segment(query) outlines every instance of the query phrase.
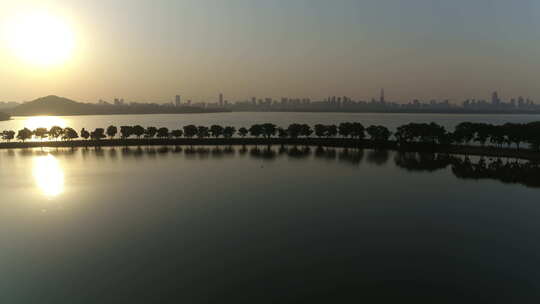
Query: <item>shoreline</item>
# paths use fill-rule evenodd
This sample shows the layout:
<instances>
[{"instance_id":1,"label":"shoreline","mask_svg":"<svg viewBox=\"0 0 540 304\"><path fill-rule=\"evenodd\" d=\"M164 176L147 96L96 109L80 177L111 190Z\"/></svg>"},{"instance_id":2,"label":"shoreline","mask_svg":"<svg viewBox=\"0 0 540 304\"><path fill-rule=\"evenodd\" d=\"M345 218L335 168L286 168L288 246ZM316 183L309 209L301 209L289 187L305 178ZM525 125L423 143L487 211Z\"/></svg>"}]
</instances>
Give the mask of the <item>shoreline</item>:
<instances>
[{"instance_id":1,"label":"shoreline","mask_svg":"<svg viewBox=\"0 0 540 304\"><path fill-rule=\"evenodd\" d=\"M394 141L390 141L377 143L370 140L361 140L337 138L298 138L294 139L288 138L283 139L279 138L211 138L145 139L116 139L60 141L4 142L0 143L0 149L61 148L82 148L152 146L263 146L316 146L340 148L377 149L410 152L440 153L447 154L521 159L532 161L540 161L540 153L529 149L518 149L474 146L446 145L448 146L419 143L411 143L400 146Z\"/></svg>"},{"instance_id":2,"label":"shoreline","mask_svg":"<svg viewBox=\"0 0 540 304\"><path fill-rule=\"evenodd\" d=\"M176 115L217 114L250 113L274 113L278 114L285 113L292 113L296 114L300 113L313 114L320 114L324 113L337 114L398 114L421 115L452 115L459 116L482 115L493 115L498 116L513 115L517 116L530 115L540 115L540 111L522 112L488 112L484 111L474 112L455 112L433 111L318 111L314 110L310 111L278 110L261 111L247 110L236 110L234 111L213 111L191 112L185 112L169 113L165 112L155 113L93 113L49 114L30 114L26 115L16 114L11 114L10 119L0 120L0 122L9 121L16 117L31 117L54 116L68 117L79 116L125 116L148 115Z\"/></svg>"}]
</instances>

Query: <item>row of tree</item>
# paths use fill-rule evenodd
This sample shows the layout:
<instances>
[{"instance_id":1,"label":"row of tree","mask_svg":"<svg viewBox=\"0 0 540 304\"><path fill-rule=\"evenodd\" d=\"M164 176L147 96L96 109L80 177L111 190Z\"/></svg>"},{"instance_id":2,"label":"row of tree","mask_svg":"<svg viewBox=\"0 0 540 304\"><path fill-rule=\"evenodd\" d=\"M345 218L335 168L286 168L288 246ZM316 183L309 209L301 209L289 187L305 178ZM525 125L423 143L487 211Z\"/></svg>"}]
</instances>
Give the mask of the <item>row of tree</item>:
<instances>
[{"instance_id":1,"label":"row of tree","mask_svg":"<svg viewBox=\"0 0 540 304\"><path fill-rule=\"evenodd\" d=\"M25 128L17 132L11 131L4 131L0 134L3 140L9 141L16 139L24 142L32 138L55 140L71 140L79 138L97 140L119 137L125 139L133 137L150 139L155 138L209 138L230 138L237 135L243 138L249 135L256 138L262 137L268 139L273 137L288 138L310 137L314 134L320 138L331 138L339 136L343 138L363 139L367 136L374 142L381 143L389 141L392 135L400 145L415 142L437 145L464 144L476 143L483 146L489 143L499 147L515 145L518 150L522 143L528 143L534 150L540 150L540 122L524 124L509 123L502 125L497 125L465 122L458 125L453 132L449 132L442 126L435 123L411 123L398 127L394 134L386 127L378 125L370 126L366 128L359 122L346 122L338 125L330 125L316 124L313 128L306 124L291 123L287 128L279 127L271 123L255 124L248 128L243 127L238 129L228 126L213 125L209 127L203 126L187 125L181 129L171 130L164 128L149 127L145 128L140 125L102 128L97 128L93 131L89 131L83 128L79 134L74 129L55 126L49 129L39 128L32 130Z\"/></svg>"},{"instance_id":2,"label":"row of tree","mask_svg":"<svg viewBox=\"0 0 540 304\"><path fill-rule=\"evenodd\" d=\"M506 145L509 147L513 145L519 150L521 143L527 143L535 150L540 150L540 122L534 122L525 124L511 123L507 123L503 125L495 125L483 123L479 123L463 122L456 126L454 132L449 132L443 127L435 123L412 123L398 127L397 131L394 135L397 141L401 143L418 142L446 145L453 144L461 145L475 143L485 146L487 142L499 147Z\"/></svg>"}]
</instances>

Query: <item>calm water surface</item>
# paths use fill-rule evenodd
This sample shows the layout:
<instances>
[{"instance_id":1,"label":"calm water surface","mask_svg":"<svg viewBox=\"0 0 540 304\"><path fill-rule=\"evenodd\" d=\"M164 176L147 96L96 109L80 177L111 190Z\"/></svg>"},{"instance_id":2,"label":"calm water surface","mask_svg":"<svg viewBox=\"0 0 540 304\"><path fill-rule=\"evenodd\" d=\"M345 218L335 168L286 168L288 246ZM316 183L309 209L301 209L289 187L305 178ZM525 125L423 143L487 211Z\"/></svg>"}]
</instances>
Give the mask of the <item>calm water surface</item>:
<instances>
[{"instance_id":1,"label":"calm water surface","mask_svg":"<svg viewBox=\"0 0 540 304\"><path fill-rule=\"evenodd\" d=\"M238 113L192 114L160 115L121 115L99 116L70 116L48 117L14 117L11 121L0 122L0 130L18 130L26 127L33 129L40 127L49 127L56 125L63 127L69 126L74 128L78 131L83 128L94 129L99 127L105 128L111 125L121 126L126 125L135 125L165 127L173 130L189 124L209 126L213 124L229 125L236 127L247 127L257 123L272 122L279 126L287 126L292 123L303 123L314 125L319 123L326 124L337 124L348 121L355 121L362 122L365 126L374 125L383 125L393 130L401 125L413 122L436 122L451 130L462 121L502 124L507 122L524 123L534 121L540 121L540 115L463 115L441 114L384 114L362 113L257 113L242 112Z\"/></svg>"},{"instance_id":2,"label":"calm water surface","mask_svg":"<svg viewBox=\"0 0 540 304\"><path fill-rule=\"evenodd\" d=\"M393 152L342 150L258 148L170 148L48 150L0 150L0 303L270 303L328 301L349 298L359 300L375 297L379 300L427 299L436 303L455 303L464 299L484 303L539 303L540 289L540 189L519 184L505 184L495 179L461 179L451 166L433 166L432 161L412 162Z\"/></svg>"}]
</instances>

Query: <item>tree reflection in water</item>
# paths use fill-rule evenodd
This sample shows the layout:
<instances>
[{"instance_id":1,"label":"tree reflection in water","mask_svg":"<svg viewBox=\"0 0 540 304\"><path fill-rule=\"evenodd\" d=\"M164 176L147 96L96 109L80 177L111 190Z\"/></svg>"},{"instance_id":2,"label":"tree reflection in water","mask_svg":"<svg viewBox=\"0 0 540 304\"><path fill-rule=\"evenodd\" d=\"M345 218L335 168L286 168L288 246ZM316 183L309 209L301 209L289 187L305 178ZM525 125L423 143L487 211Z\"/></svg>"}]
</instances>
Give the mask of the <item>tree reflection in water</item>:
<instances>
[{"instance_id":1,"label":"tree reflection in water","mask_svg":"<svg viewBox=\"0 0 540 304\"><path fill-rule=\"evenodd\" d=\"M486 179L496 180L505 183L521 184L530 187L540 187L540 163L511 159L475 157L473 161L470 157L445 154L406 152L398 152L383 150L373 150L296 146L250 146L226 147L196 146L178 147L145 147L57 149L44 152L37 149L9 150L3 152L2 156L13 157L17 156L26 157L37 157L34 175L39 184L48 183L48 186L39 187L52 196L62 193L63 174L54 156L72 157L80 150L83 159L91 155L100 159L105 158L116 161L120 158L127 158L140 159L144 157L153 159L161 156L182 154L188 159L200 159L234 157L249 157L266 161L284 157L295 160L300 160L312 157L317 160L334 161L345 164L359 166L364 160L368 163L380 166L387 164L392 157L396 167L412 172L432 172L449 168L456 178L477 180Z\"/></svg>"},{"instance_id":2,"label":"tree reflection in water","mask_svg":"<svg viewBox=\"0 0 540 304\"><path fill-rule=\"evenodd\" d=\"M521 184L530 187L540 187L540 164L532 162L509 159L503 160L499 158L486 160L483 156L476 161L472 161L469 157L452 156L447 154L405 153L398 153L395 158L395 164L399 167L411 171L425 171L432 172L438 170L445 169L450 166L453 174L460 179L471 179L475 180L488 179L497 180L504 183Z\"/></svg>"}]
</instances>

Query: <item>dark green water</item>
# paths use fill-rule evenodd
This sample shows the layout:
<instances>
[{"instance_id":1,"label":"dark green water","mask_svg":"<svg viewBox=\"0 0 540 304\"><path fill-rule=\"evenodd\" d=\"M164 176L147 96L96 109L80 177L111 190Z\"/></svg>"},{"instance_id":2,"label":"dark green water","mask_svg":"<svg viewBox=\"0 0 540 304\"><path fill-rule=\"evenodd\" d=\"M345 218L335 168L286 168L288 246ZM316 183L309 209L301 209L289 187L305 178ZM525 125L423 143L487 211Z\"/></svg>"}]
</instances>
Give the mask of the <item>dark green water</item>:
<instances>
[{"instance_id":1,"label":"dark green water","mask_svg":"<svg viewBox=\"0 0 540 304\"><path fill-rule=\"evenodd\" d=\"M438 303L538 303L540 296L540 189L535 187L535 175L508 181L512 171L489 171L434 155L400 155L395 152L342 150L288 149L253 147L176 149L164 148L83 150L24 150L0 151L0 303L274 303L367 301L373 303L414 299Z\"/></svg>"}]
</instances>

